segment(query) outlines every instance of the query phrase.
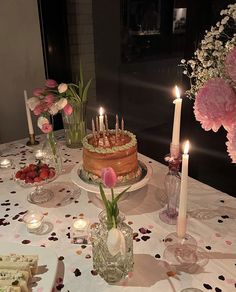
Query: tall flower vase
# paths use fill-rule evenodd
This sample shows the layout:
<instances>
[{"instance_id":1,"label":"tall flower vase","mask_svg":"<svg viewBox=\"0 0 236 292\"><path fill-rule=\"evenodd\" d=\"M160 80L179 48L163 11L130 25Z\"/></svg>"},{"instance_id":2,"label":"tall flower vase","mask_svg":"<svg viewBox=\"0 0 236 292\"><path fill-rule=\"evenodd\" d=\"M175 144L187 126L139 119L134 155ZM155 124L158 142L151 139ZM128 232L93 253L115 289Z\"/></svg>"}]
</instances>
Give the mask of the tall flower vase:
<instances>
[{"instance_id":1,"label":"tall flower vase","mask_svg":"<svg viewBox=\"0 0 236 292\"><path fill-rule=\"evenodd\" d=\"M73 110L71 114L72 115L65 115L63 112L63 121L65 133L66 146L70 148L77 148L82 147L82 141L86 134L86 109L87 103L85 102L75 102L72 106Z\"/></svg>"},{"instance_id":2,"label":"tall flower vase","mask_svg":"<svg viewBox=\"0 0 236 292\"><path fill-rule=\"evenodd\" d=\"M118 217L117 228L123 233L125 241L125 251L122 255L120 251L115 255L111 255L108 249L107 245L108 227L106 214L105 210L99 214L100 223L95 226L92 230L91 234L93 257L93 264L94 268L103 279L110 284L115 283L126 277L133 269L133 231L131 227L124 223L124 216L119 215Z\"/></svg>"},{"instance_id":3,"label":"tall flower vase","mask_svg":"<svg viewBox=\"0 0 236 292\"><path fill-rule=\"evenodd\" d=\"M166 209L160 212L159 215L160 219L164 222L171 225L175 225L177 221L178 212L177 209L177 205L179 196L181 179L179 172L180 164L180 160L179 158L173 159L175 158L170 158L169 161L169 168L168 172L165 177L164 186L164 190L167 197L167 205Z\"/></svg>"},{"instance_id":4,"label":"tall flower vase","mask_svg":"<svg viewBox=\"0 0 236 292\"><path fill-rule=\"evenodd\" d=\"M61 157L60 148L56 141L53 131L49 133L48 133L46 137L46 139L42 147L43 157L42 161L54 167L55 167L56 170L58 174L60 174L62 170L62 161Z\"/></svg>"}]
</instances>

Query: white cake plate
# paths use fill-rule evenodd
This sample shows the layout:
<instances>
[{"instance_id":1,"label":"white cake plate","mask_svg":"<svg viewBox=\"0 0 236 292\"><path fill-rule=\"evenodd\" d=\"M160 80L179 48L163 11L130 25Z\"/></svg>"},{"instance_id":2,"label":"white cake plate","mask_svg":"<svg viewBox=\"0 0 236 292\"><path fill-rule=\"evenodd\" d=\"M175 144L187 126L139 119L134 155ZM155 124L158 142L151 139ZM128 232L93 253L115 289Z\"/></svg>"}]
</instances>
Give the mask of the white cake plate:
<instances>
[{"instance_id":1,"label":"white cake plate","mask_svg":"<svg viewBox=\"0 0 236 292\"><path fill-rule=\"evenodd\" d=\"M115 187L114 190L115 194L118 194L124 190L129 186L131 185L131 186L128 191L128 192L132 192L139 189L143 187L147 184L150 179L152 175L152 167L139 157L138 160L139 164L141 168L141 174L140 178L136 181L132 183L133 182L128 182L119 186ZM71 173L71 177L72 181L82 189L92 193L99 194L99 188L98 184L89 181L83 178L81 174L83 163L81 162L75 166L72 170ZM106 195L110 195L112 191L108 188L104 188L104 191Z\"/></svg>"}]
</instances>

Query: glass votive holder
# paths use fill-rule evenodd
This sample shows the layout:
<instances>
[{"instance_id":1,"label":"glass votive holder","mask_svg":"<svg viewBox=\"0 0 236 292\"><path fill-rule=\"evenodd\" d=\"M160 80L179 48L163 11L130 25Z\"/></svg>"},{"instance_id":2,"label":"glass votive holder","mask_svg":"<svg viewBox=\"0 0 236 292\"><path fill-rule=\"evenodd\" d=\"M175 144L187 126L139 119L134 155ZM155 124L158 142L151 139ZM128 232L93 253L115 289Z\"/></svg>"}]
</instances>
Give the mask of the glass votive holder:
<instances>
[{"instance_id":1,"label":"glass votive holder","mask_svg":"<svg viewBox=\"0 0 236 292\"><path fill-rule=\"evenodd\" d=\"M89 230L90 224L89 220L81 218L79 218L73 222L71 227L70 230L71 243L76 244L89 244Z\"/></svg>"},{"instance_id":2,"label":"glass votive holder","mask_svg":"<svg viewBox=\"0 0 236 292\"><path fill-rule=\"evenodd\" d=\"M41 230L43 225L43 219L44 215L42 213L32 210L30 211L28 211L23 218L23 220L26 225L28 232L33 233L40 233Z\"/></svg>"},{"instance_id":3,"label":"glass votive holder","mask_svg":"<svg viewBox=\"0 0 236 292\"><path fill-rule=\"evenodd\" d=\"M11 167L13 165L13 161L10 159L6 158L2 158L0 161L0 168L2 168L2 169Z\"/></svg>"},{"instance_id":4,"label":"glass votive holder","mask_svg":"<svg viewBox=\"0 0 236 292\"><path fill-rule=\"evenodd\" d=\"M42 160L44 158L45 154L43 150L39 149L37 149L34 153L35 158L38 160Z\"/></svg>"}]
</instances>

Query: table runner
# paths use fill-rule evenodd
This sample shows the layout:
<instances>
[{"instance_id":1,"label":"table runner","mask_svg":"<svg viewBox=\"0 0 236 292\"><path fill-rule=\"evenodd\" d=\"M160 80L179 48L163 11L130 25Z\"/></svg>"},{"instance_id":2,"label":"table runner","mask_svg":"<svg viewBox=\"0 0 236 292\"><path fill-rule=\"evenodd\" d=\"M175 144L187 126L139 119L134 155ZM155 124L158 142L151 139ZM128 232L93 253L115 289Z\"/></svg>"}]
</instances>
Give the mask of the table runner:
<instances>
[{"instance_id":1,"label":"table runner","mask_svg":"<svg viewBox=\"0 0 236 292\"><path fill-rule=\"evenodd\" d=\"M39 246L52 249L57 254L59 262L54 291L78 292L89 291L178 291L185 288L192 287L198 288L204 291L236 291L236 234L235 230L236 214L236 199L193 179L189 177L188 231L198 242L199 252L205 260L194 267L172 266L163 258L165 247L164 239L167 234L175 231L175 226L168 225L160 221L158 213L165 206L166 200L163 188L164 177L167 171L167 167L145 156L141 156L144 161L152 166L153 175L147 186L137 191L130 193L120 204L120 209L126 216L126 221L134 230L134 271L130 273L128 278L115 285L109 285L93 270L91 246L70 244L69 229L74 219L80 215L97 222L97 217L103 205L97 196L79 189L72 181L70 177L70 170L82 160L82 149L70 149L66 147L62 136L58 135L63 159L63 173L53 182L46 186L55 192L55 199L41 206L32 205L27 200L27 194L33 189L20 187L12 178L13 169L0 169L0 238L1 244L9 242ZM26 139L1 145L1 156L13 159L16 169L28 163L32 158L34 148L25 146ZM51 229L49 233L42 235L29 234L22 220L23 216L28 209L40 210L44 213L46 222ZM41 292L51 292L45 287L40 287L40 281L34 291Z\"/></svg>"}]
</instances>

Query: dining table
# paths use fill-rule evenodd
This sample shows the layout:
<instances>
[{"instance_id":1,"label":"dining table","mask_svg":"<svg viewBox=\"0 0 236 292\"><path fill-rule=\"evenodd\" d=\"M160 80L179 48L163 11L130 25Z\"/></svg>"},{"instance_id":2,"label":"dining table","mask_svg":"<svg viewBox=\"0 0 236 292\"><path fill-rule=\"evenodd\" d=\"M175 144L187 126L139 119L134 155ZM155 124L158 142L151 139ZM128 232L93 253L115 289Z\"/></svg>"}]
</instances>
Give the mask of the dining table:
<instances>
[{"instance_id":1,"label":"dining table","mask_svg":"<svg viewBox=\"0 0 236 292\"><path fill-rule=\"evenodd\" d=\"M1 159L6 158L11 159L13 163L10 168L0 168L0 256L3 252L3 247L11 244L38 249L47 250L56 255L58 262L52 289L41 284L39 279L33 287L31 292L54 292L58 291L73 292L116 292L120 291L131 292L159 292L179 292L187 288L193 288L205 291L225 292L236 291L236 198L224 193L190 177L188 179L187 232L196 240L195 261L190 263L174 263L168 256L165 236L176 231L176 225L169 225L159 220L159 213L166 207L167 199L164 189L164 182L168 169L166 162L161 163L139 153L139 159L152 170L147 184L134 191L128 193L119 203L119 209L125 216L125 221L133 230L134 267L127 277L117 283L110 285L101 278L93 267L92 245L72 243L70 231L72 224L76 218L85 218L91 222L98 222L98 215L103 209L103 204L99 195L82 189L72 176L72 172L81 164L83 148L73 149L66 147L63 132L59 131L56 135L62 158L62 173L53 181L44 186L53 191L54 197L46 203L39 205L33 204L27 200L27 196L34 188L21 186L14 179L14 173L19 169L25 166L33 160L36 147L41 147L45 136L38 134L39 146L26 146L27 138L0 145L0 151ZM46 231L40 234L29 233L22 218L28 210L34 210L43 213L44 221L47 226ZM191 152L189 161L191 165ZM227 174L222 173L222 177Z\"/></svg>"}]
</instances>

